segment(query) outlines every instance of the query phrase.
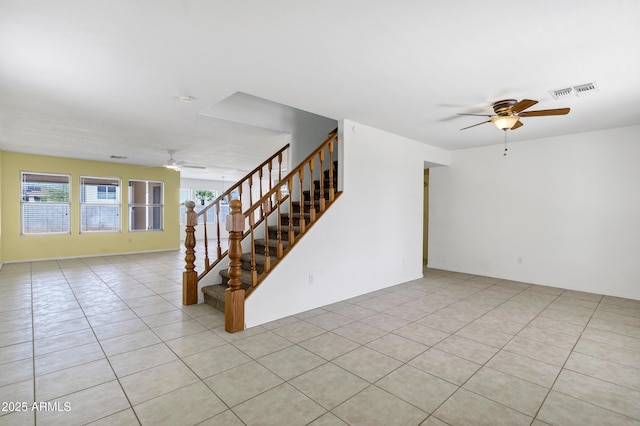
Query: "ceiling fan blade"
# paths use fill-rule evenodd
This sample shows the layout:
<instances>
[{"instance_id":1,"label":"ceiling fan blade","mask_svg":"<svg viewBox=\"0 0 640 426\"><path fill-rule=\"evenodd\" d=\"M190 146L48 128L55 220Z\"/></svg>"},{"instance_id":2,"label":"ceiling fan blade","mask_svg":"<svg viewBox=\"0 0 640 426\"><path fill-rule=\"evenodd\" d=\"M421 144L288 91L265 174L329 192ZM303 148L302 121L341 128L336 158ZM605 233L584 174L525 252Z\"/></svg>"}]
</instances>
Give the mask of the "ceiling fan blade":
<instances>
[{"instance_id":1,"label":"ceiling fan blade","mask_svg":"<svg viewBox=\"0 0 640 426\"><path fill-rule=\"evenodd\" d=\"M201 169L206 169L206 166L202 165L196 165L184 164L179 165L183 168Z\"/></svg>"},{"instance_id":2,"label":"ceiling fan blade","mask_svg":"<svg viewBox=\"0 0 640 426\"><path fill-rule=\"evenodd\" d=\"M489 123L493 120L488 120L486 121L469 126L461 129L459 130L463 130L467 129L484 124Z\"/></svg>"},{"instance_id":3,"label":"ceiling fan blade","mask_svg":"<svg viewBox=\"0 0 640 426\"><path fill-rule=\"evenodd\" d=\"M493 117L493 115L483 114L464 113L463 113L459 113L456 115L471 116L478 116L489 117Z\"/></svg>"},{"instance_id":4,"label":"ceiling fan blade","mask_svg":"<svg viewBox=\"0 0 640 426\"><path fill-rule=\"evenodd\" d=\"M516 114L538 103L539 102L535 100L523 99L523 100L519 102L510 108L510 112Z\"/></svg>"},{"instance_id":5,"label":"ceiling fan blade","mask_svg":"<svg viewBox=\"0 0 640 426\"><path fill-rule=\"evenodd\" d=\"M564 115L569 114L570 108L561 108L557 109L542 110L523 112L517 115L521 117L547 116L560 115Z\"/></svg>"},{"instance_id":6,"label":"ceiling fan blade","mask_svg":"<svg viewBox=\"0 0 640 426\"><path fill-rule=\"evenodd\" d=\"M524 125L521 121L517 121L519 122L515 122L517 123L512 127L511 128L510 130L514 130Z\"/></svg>"}]
</instances>

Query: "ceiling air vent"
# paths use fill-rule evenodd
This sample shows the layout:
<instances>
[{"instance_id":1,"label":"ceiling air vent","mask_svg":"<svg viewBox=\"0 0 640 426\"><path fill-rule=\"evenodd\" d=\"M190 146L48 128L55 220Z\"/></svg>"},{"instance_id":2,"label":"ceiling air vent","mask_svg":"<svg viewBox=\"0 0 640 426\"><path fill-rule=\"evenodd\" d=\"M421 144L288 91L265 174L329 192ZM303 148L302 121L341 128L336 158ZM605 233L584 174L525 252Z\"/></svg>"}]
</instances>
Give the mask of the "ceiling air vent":
<instances>
[{"instance_id":1,"label":"ceiling air vent","mask_svg":"<svg viewBox=\"0 0 640 426\"><path fill-rule=\"evenodd\" d=\"M577 85L549 91L549 92L553 97L555 99L561 99L573 96L580 96L586 93L598 91L598 87L595 82L591 82L585 84Z\"/></svg>"},{"instance_id":2,"label":"ceiling air vent","mask_svg":"<svg viewBox=\"0 0 640 426\"><path fill-rule=\"evenodd\" d=\"M576 86L573 87L573 88L577 97L588 92L597 91L597 86L595 82L591 82L593 83L588 83Z\"/></svg>"},{"instance_id":3,"label":"ceiling air vent","mask_svg":"<svg viewBox=\"0 0 640 426\"><path fill-rule=\"evenodd\" d=\"M574 92L572 87L566 87L568 88L564 88L550 91L550 92L554 99L560 99L572 96L574 95Z\"/></svg>"}]
</instances>

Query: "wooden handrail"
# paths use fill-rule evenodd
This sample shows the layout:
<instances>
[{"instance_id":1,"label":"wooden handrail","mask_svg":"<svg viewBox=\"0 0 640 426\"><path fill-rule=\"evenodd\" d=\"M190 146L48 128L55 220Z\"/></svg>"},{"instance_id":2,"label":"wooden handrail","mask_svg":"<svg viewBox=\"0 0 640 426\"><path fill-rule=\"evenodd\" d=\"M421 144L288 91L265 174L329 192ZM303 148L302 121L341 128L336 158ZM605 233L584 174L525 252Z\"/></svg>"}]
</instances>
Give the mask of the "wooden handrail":
<instances>
[{"instance_id":1,"label":"wooden handrail","mask_svg":"<svg viewBox=\"0 0 640 426\"><path fill-rule=\"evenodd\" d=\"M290 146L290 144L287 144L279 150L258 166L248 173L242 178L234 184L223 193L205 207L198 211L196 215L201 216L208 210L217 204L226 197L229 197L234 190L242 186L246 181L253 180L252 178L254 174L262 170L266 165L270 165L273 160L278 157L280 165L282 162L282 153L287 150Z\"/></svg>"},{"instance_id":2,"label":"wooden handrail","mask_svg":"<svg viewBox=\"0 0 640 426\"><path fill-rule=\"evenodd\" d=\"M197 303L197 282L228 253L230 262L228 272L230 286L225 293L225 328L229 333L244 329L244 301L311 227L339 195L335 186L337 172L334 161L334 151L337 140L337 131L332 131L326 140L289 173L282 178L282 154L290 145L284 147L227 190L199 212L194 212L195 202L186 203L187 208L186 271L183 275L183 304ZM206 212L215 206L216 211L217 231L217 257L211 265L208 256L208 241L204 241L205 255L205 270L198 276L195 270L195 229L198 217L202 217L206 232ZM232 212L225 227L229 232L230 249L222 253L220 246L220 203L227 199ZM250 273L251 281L247 290L241 281L243 259L242 240L249 235ZM258 232L263 232L264 259L262 272L258 274L257 261ZM250 206L242 213L242 189L245 182L248 186ZM252 189L253 180L257 173L260 181L260 199L253 201ZM294 224L294 194L299 194L300 213L297 228ZM262 181L264 167L268 167L269 188L264 195ZM276 157L278 162L278 179L274 185L273 162ZM240 199L231 200L231 193L237 189ZM283 213L289 213L287 225L283 225ZM328 170L324 170L325 159L328 155ZM305 208L308 202L309 213L307 222ZM249 229L244 231L247 224Z\"/></svg>"},{"instance_id":3,"label":"wooden handrail","mask_svg":"<svg viewBox=\"0 0 640 426\"><path fill-rule=\"evenodd\" d=\"M321 165L325 157L325 151L329 152L329 171L327 192L329 203L335 199L336 191L334 184L335 169L333 160L334 156L334 146L337 141L337 132L332 132L324 142L287 175L274 185L272 189L257 201L243 213L246 221L250 224L248 232L251 236L251 260L252 268L256 261L255 234L257 226L253 218L259 210L260 216L266 221L264 229L265 249L265 261L263 273L259 276L252 270L252 283L246 294L248 296L285 254L302 236L326 209L326 203L318 201L318 211L316 211L314 198L315 186L314 166L316 158ZM292 190L296 179L300 186L300 222L298 235L294 235L294 229L292 217L293 203ZM274 212L278 215L277 222L275 262L271 262L269 254L269 240L268 217ZM290 218L288 228L288 232L284 231L280 219L281 207L287 199L289 203L289 210ZM305 204L304 187L305 180L309 183L310 218L307 225L304 213ZM324 202L324 170L320 167L319 171L320 177L320 193ZM283 189L286 185L288 192L287 196L282 196ZM283 248L283 234L287 245L286 249ZM309 172L308 176L304 175L307 168Z\"/></svg>"},{"instance_id":4,"label":"wooden handrail","mask_svg":"<svg viewBox=\"0 0 640 426\"><path fill-rule=\"evenodd\" d=\"M222 248L225 229L220 226L221 220L226 220L221 215L221 205L225 199L230 206L232 192L237 190L242 204L242 191L243 185L247 184L249 195L249 203L253 202L253 184L260 184L260 192L262 196L265 177L269 179L268 187L272 188L274 179L281 179L282 173L284 152L290 148L290 143L280 149L243 177L206 206L195 213L195 203L189 202L185 204L187 217L185 247L187 255L185 259L186 264L183 276L183 305L197 303L197 282L218 264L227 255L228 250ZM216 224L214 240L215 244L215 258L211 259L209 255L209 237L207 229L207 214L210 209L215 209L215 220ZM195 245L196 247L195 228L201 219L204 236L203 242L204 254L200 267L196 267ZM273 176L274 168L274 159L277 164L277 176ZM268 167L267 177L263 174L264 167ZM259 217L256 225L262 222L263 218ZM259 174L259 179L254 179L255 174ZM247 231L243 236L249 235Z\"/></svg>"}]
</instances>

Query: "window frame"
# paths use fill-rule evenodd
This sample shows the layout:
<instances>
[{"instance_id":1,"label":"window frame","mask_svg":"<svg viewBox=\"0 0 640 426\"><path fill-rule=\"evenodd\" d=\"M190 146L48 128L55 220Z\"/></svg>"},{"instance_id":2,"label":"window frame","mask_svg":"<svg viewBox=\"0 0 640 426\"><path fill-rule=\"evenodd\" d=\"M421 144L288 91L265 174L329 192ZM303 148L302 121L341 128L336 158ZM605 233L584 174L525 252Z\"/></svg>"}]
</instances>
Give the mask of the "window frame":
<instances>
[{"instance_id":1,"label":"window frame","mask_svg":"<svg viewBox=\"0 0 640 426\"><path fill-rule=\"evenodd\" d=\"M20 236L27 236L65 235L71 235L71 215L72 193L72 179L70 174L24 171L20 171ZM28 206L36 206L49 207L62 206L66 207L66 221L63 221L61 228L67 228L61 231L53 231L47 230L40 232L26 232L25 229L30 227L25 227L25 208ZM25 186L28 186L28 182L39 182L36 180L30 180L26 177L30 175L43 177L48 175L52 184L56 184L66 185L66 201L29 201L25 193ZM55 182L55 178L66 178L66 182ZM45 211L42 217L51 217ZM44 181L38 183L46 183L46 179ZM41 188L38 192L42 192ZM34 199L37 196L33 195Z\"/></svg>"},{"instance_id":2,"label":"window frame","mask_svg":"<svg viewBox=\"0 0 640 426\"><path fill-rule=\"evenodd\" d=\"M80 234L91 234L120 233L122 230L121 204L122 194L122 180L118 177L110 177L82 175L79 179L80 187L80 217L79 230ZM107 207L115 207L116 215L115 228L107 229L84 229L85 223L84 207ZM86 201L87 194L85 190L87 186L96 186L96 194L95 201ZM105 187L105 197L101 197L100 187ZM114 188L114 198L107 196L111 193L110 188ZM108 181L117 182L116 185L106 183ZM96 184L84 182L94 180ZM102 180L105 184L99 184Z\"/></svg>"},{"instance_id":3,"label":"window frame","mask_svg":"<svg viewBox=\"0 0 640 426\"><path fill-rule=\"evenodd\" d=\"M164 192L164 181L157 180L137 179L128 179L128 232L160 232L164 231L164 201L165 197ZM141 183L145 183L145 203L134 202L134 190L132 184L133 182ZM138 208L145 208L144 218L146 226L146 229L132 228L136 221L134 218L138 215L134 210ZM151 184L159 184L160 192L160 202L150 202L150 192ZM153 227L149 227L149 218L155 215L155 209L159 209L160 214L158 228ZM155 216L150 222L155 222Z\"/></svg>"}]
</instances>

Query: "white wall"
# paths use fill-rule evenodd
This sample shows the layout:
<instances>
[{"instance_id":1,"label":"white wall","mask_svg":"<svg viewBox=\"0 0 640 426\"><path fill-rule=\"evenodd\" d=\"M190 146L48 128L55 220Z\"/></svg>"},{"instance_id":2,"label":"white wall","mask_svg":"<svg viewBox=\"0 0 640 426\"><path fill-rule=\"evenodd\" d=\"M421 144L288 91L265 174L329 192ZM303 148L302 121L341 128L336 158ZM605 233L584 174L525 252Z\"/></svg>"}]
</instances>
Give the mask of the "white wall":
<instances>
[{"instance_id":1,"label":"white wall","mask_svg":"<svg viewBox=\"0 0 640 426\"><path fill-rule=\"evenodd\" d=\"M438 268L631 298L640 299L640 169L640 126L636 126L511 144L506 158L500 145L452 152L451 167L431 169L430 178L429 241L429 267Z\"/></svg>"},{"instance_id":2,"label":"white wall","mask_svg":"<svg viewBox=\"0 0 640 426\"><path fill-rule=\"evenodd\" d=\"M323 142L327 139L329 133L338 126L337 120L327 118L299 110L295 110L296 113L292 122L291 142L292 150L292 167L297 166Z\"/></svg>"},{"instance_id":3,"label":"white wall","mask_svg":"<svg viewBox=\"0 0 640 426\"><path fill-rule=\"evenodd\" d=\"M342 154L342 174L344 193L246 301L245 323L249 327L365 293L422 277L423 170L425 161L440 164L449 164L449 152L347 120L340 125L339 143ZM313 284L309 283L309 276L313 275Z\"/></svg>"}]
</instances>

